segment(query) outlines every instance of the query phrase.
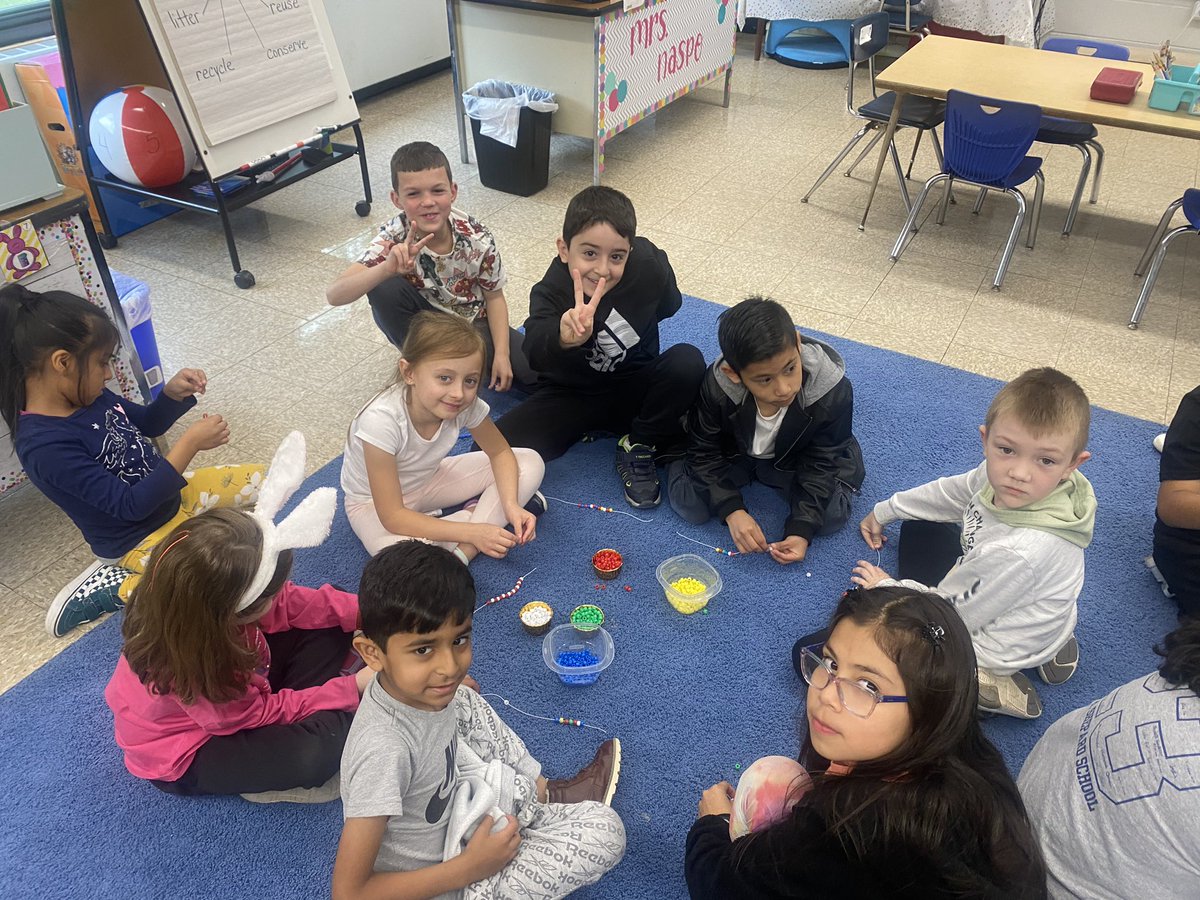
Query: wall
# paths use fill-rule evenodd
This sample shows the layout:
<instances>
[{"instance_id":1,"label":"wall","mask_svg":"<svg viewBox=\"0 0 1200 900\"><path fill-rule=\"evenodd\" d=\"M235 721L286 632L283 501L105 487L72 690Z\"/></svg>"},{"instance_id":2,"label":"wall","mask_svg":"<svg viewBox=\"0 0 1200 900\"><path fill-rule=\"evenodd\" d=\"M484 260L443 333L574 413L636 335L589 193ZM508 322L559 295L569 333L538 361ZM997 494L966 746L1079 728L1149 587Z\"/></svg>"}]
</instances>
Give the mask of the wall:
<instances>
[{"instance_id":1,"label":"wall","mask_svg":"<svg viewBox=\"0 0 1200 900\"><path fill-rule=\"evenodd\" d=\"M1109 40L1133 46L1156 47L1167 39L1180 48L1200 48L1200 24L1187 25L1195 0L1056 0L1056 21L1054 33L1058 35L1083 36Z\"/></svg>"},{"instance_id":2,"label":"wall","mask_svg":"<svg viewBox=\"0 0 1200 900\"><path fill-rule=\"evenodd\" d=\"M380 83L449 57L449 42L445 0L324 0L334 37L352 89L356 90Z\"/></svg>"}]
</instances>

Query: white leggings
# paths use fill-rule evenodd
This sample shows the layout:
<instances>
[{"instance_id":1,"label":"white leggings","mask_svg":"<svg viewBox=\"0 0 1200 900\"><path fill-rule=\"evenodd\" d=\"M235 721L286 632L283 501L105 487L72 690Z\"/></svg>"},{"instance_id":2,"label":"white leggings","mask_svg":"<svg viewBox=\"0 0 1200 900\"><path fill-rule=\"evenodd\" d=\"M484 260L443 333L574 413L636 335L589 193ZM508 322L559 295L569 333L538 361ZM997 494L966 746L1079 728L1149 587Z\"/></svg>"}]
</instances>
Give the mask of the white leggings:
<instances>
[{"instance_id":1,"label":"white leggings","mask_svg":"<svg viewBox=\"0 0 1200 900\"><path fill-rule=\"evenodd\" d=\"M429 512L456 505L478 496L480 502L471 510L462 510L442 518L446 521L482 523L504 526L507 522L487 453L478 451L444 458L433 475L422 487L403 492L404 507L419 512ZM372 557L388 546L405 540L420 540L452 550L461 542L456 540L440 542L391 532L381 522L372 501L358 501L347 498L345 505L348 519L353 530ZM524 448L514 448L518 469L517 501L524 506L540 486L545 470L544 462L536 451Z\"/></svg>"}]
</instances>

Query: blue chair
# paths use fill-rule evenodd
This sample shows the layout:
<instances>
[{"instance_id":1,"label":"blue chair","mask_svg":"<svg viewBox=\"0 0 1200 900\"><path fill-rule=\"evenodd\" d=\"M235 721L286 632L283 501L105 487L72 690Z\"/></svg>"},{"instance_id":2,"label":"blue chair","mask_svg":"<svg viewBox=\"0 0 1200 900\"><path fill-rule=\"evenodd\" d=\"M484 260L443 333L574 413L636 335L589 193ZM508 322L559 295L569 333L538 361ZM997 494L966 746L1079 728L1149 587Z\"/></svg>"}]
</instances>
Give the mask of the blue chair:
<instances>
[{"instance_id":1,"label":"blue chair","mask_svg":"<svg viewBox=\"0 0 1200 900\"><path fill-rule=\"evenodd\" d=\"M1089 202L1094 205L1098 199L1105 152L1097 139L1099 133L1093 124L1043 115L1036 142L1072 147L1081 153L1083 160L1078 181L1062 232L1065 237L1071 233L1076 219L1094 156L1095 170ZM1051 38L1042 43L1042 49L1046 51L1069 53L1119 61L1129 61L1130 55L1128 48L1115 44L1086 40Z\"/></svg>"},{"instance_id":2,"label":"blue chair","mask_svg":"<svg viewBox=\"0 0 1200 900\"><path fill-rule=\"evenodd\" d=\"M904 34L912 34L922 31L932 20L932 16L919 12L924 0L880 0L880 10L889 13L890 27L892 31Z\"/></svg>"},{"instance_id":3,"label":"blue chair","mask_svg":"<svg viewBox=\"0 0 1200 900\"><path fill-rule=\"evenodd\" d=\"M800 201L807 203L810 197L837 168L849 153L869 131L875 134L846 173L847 177L884 135L897 95L890 91L880 95L875 88L874 58L888 43L889 18L887 12L876 12L850 22L849 37L849 74L847 92L847 112L859 119L864 120L864 124L823 172ZM919 129L919 134L929 131L939 165L943 164L942 150L935 129L944 121L945 105L942 101L918 96L906 96L897 126ZM864 62L868 65L872 97L870 101L858 107L854 105L854 76L859 65ZM905 178L893 139L889 151L906 209L912 208Z\"/></svg>"},{"instance_id":4,"label":"blue chair","mask_svg":"<svg viewBox=\"0 0 1200 900\"><path fill-rule=\"evenodd\" d=\"M1154 233L1135 270L1135 275L1140 276L1146 271L1147 262L1153 258L1128 325L1130 329L1136 330L1150 297L1169 246L1179 235L1200 233L1200 190L1187 188L1183 196L1169 205L1157 225ZM1189 224L1178 227L1166 234L1167 229L1172 218L1181 207Z\"/></svg>"},{"instance_id":5,"label":"blue chair","mask_svg":"<svg viewBox=\"0 0 1200 900\"><path fill-rule=\"evenodd\" d=\"M1033 178L1037 181L1027 245L1030 249L1034 247L1040 216L1044 185L1040 158L1025 155L1034 141L1041 119L1041 109L1035 105L992 99L950 89L947 96L944 133L945 151L943 170L925 183L892 250L891 259L897 261L918 230L917 218L931 189L940 182L945 182L945 191L937 218L938 225L943 224L951 188L955 180L978 186L983 191L999 191L1014 197L1017 211L993 284L995 290L1001 287L1025 218L1027 201L1018 186Z\"/></svg>"}]
</instances>

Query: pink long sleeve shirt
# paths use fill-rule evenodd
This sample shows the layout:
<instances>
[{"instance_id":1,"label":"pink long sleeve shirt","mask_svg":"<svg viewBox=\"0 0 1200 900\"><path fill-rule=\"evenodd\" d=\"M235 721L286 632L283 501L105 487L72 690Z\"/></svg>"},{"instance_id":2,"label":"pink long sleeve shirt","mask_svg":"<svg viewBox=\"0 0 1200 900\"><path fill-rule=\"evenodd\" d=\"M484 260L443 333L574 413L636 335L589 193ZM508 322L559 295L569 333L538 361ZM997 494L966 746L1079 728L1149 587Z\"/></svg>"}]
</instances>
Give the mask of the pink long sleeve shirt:
<instances>
[{"instance_id":1,"label":"pink long sleeve shirt","mask_svg":"<svg viewBox=\"0 0 1200 900\"><path fill-rule=\"evenodd\" d=\"M358 617L358 597L326 585L316 590L288 582L257 626L249 626L248 638L259 647L260 664L240 698L217 705L201 697L187 705L171 694L155 694L142 684L122 654L104 695L114 715L115 739L124 752L126 765L133 775L146 779L176 781L187 771L198 749L212 737L275 724L292 724L322 710L356 710L360 700L354 675L335 677L322 685L300 690L284 689L274 693L265 675L270 665L270 651L261 633L341 627L347 633L355 630Z\"/></svg>"}]
</instances>

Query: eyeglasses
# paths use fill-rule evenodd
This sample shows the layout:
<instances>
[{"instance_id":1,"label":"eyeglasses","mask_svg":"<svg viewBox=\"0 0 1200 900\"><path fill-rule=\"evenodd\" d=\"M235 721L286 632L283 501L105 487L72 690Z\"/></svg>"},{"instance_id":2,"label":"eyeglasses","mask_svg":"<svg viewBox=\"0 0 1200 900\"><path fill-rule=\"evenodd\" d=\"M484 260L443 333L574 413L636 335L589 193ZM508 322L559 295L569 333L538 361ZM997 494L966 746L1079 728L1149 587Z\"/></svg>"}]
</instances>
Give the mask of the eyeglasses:
<instances>
[{"instance_id":1,"label":"eyeglasses","mask_svg":"<svg viewBox=\"0 0 1200 900\"><path fill-rule=\"evenodd\" d=\"M804 648L801 652L801 671L806 683L819 691L824 690L831 682L836 684L838 696L842 706L849 712L861 718L869 717L878 703L895 703L908 702L907 696L893 695L882 695L874 688L860 681L843 679L835 674L832 667L833 661L817 654L823 645L819 644Z\"/></svg>"}]
</instances>

